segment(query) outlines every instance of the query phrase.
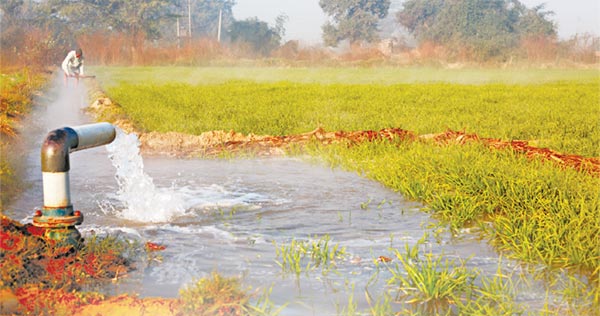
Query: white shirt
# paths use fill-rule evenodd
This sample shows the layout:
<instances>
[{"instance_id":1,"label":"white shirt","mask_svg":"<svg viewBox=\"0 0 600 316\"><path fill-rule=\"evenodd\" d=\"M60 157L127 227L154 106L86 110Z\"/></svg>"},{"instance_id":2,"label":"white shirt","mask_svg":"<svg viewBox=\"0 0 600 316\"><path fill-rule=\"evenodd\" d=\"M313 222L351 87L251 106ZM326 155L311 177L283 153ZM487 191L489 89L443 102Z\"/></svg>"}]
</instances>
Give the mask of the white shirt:
<instances>
[{"instance_id":1,"label":"white shirt","mask_svg":"<svg viewBox=\"0 0 600 316\"><path fill-rule=\"evenodd\" d=\"M76 55L76 51L72 49L67 55L62 64L62 68L65 73L69 75L74 75L75 72L77 72L81 75L84 75L83 59L82 56L78 58Z\"/></svg>"}]
</instances>

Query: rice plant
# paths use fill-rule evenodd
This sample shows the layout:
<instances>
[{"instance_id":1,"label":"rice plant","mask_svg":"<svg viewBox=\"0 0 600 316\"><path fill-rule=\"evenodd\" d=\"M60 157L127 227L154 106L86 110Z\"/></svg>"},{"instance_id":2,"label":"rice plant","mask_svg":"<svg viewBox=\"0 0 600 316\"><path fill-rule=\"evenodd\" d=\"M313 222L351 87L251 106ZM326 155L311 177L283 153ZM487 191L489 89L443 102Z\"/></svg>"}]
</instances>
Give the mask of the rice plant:
<instances>
[{"instance_id":1,"label":"rice plant","mask_svg":"<svg viewBox=\"0 0 600 316\"><path fill-rule=\"evenodd\" d=\"M302 272L309 272L321 267L322 274L327 274L331 269L335 268L338 260L343 260L347 255L345 247L340 247L338 244L330 245L330 239L329 234L319 238L316 235L312 241L292 239L288 245L284 245L278 246L275 242L276 251L276 255L279 260L275 262L282 268L282 272L287 273L294 273L298 278Z\"/></svg>"}]
</instances>

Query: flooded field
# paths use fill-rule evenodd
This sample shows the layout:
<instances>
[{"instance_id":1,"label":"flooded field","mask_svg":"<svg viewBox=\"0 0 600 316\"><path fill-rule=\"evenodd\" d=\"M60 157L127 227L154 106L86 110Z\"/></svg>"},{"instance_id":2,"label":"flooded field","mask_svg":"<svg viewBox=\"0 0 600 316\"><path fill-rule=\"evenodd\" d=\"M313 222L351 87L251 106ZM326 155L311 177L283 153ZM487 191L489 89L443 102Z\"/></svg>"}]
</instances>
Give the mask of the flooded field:
<instances>
[{"instance_id":1,"label":"flooded field","mask_svg":"<svg viewBox=\"0 0 600 316\"><path fill-rule=\"evenodd\" d=\"M167 247L160 254L160 260L140 261L136 270L118 284L106 289L107 293L138 293L142 296L177 297L182 287L215 271L227 276L237 276L256 293L271 289L270 300L279 306L285 305L283 315L333 315L346 309L352 301L362 310L370 308L365 292L376 298L391 290L386 284L392 273L390 268L396 265L394 250L416 245L434 223L419 203L404 200L401 195L356 174L330 168L320 163L311 163L299 158L239 159L224 160L182 159L159 157L140 157L138 150L137 136L119 132L117 139L109 146L71 153L71 197L74 208L82 212L86 218L79 229L85 237L91 234L109 234L146 242L150 241ZM47 132L53 129L90 123L90 119L83 111L86 105L85 88L65 89L56 84L51 101L31 116L33 128L27 132L27 181L31 185L21 198L8 207L8 215L23 222L30 222L34 211L43 206L40 160L40 145ZM495 275L499 266L508 271L518 271L513 262L500 258L487 244L465 230L463 236L452 236L445 232L426 240L423 250L453 259L468 259L467 266L482 270L484 274ZM334 245L344 250L332 265L313 267L297 274L285 270L282 266L284 248L296 241ZM518 300L538 306L545 296L545 290L533 282L519 286Z\"/></svg>"}]
</instances>

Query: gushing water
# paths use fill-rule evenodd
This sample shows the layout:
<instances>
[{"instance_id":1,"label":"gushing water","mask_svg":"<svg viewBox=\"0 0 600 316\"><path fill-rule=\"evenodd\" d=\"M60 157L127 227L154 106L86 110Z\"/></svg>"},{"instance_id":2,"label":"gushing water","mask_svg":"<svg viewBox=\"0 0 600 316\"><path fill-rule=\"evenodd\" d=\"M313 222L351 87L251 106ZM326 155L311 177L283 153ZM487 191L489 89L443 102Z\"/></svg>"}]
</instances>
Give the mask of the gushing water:
<instances>
[{"instance_id":1,"label":"gushing water","mask_svg":"<svg viewBox=\"0 0 600 316\"><path fill-rule=\"evenodd\" d=\"M145 222L167 222L173 218L185 214L184 197L173 189L165 188L157 188L154 184L152 178L144 172L143 160L140 154L139 149L140 144L136 134L127 134L117 127L117 135L115 140L111 144L107 145L110 160L116 169L116 177L119 188L117 192L117 199L125 205L125 208L117 213L117 216L130 220Z\"/></svg>"}]
</instances>

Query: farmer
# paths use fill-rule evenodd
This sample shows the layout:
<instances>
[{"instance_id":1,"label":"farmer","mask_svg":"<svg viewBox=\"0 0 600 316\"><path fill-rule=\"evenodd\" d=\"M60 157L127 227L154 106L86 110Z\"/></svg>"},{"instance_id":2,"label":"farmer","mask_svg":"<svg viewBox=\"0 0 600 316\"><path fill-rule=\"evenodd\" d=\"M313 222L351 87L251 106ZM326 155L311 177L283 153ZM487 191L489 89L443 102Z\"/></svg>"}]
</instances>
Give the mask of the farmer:
<instances>
[{"instance_id":1,"label":"farmer","mask_svg":"<svg viewBox=\"0 0 600 316\"><path fill-rule=\"evenodd\" d=\"M84 76L84 69L83 64L84 60L82 50L83 49L79 48L78 49L70 51L67 55L62 63L62 69L64 73L64 80L66 86L68 77L76 77L78 82L80 76Z\"/></svg>"}]
</instances>

